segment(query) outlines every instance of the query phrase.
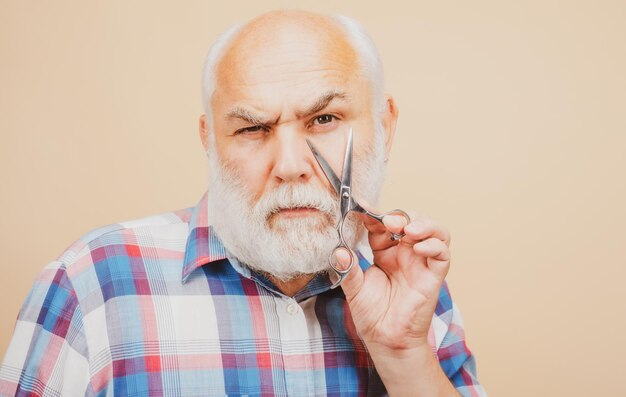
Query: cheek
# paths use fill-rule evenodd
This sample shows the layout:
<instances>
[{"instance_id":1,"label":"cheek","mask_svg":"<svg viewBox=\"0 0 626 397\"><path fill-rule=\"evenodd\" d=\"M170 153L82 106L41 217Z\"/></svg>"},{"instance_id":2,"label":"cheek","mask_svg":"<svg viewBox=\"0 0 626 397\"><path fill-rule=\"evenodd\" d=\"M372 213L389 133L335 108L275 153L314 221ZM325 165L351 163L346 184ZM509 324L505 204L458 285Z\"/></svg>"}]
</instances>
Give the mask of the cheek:
<instances>
[{"instance_id":1,"label":"cheek","mask_svg":"<svg viewBox=\"0 0 626 397\"><path fill-rule=\"evenodd\" d=\"M261 156L247 151L240 147L235 150L227 150L223 151L220 157L222 162L222 167L229 171L248 192L255 203L263 194L265 186L269 175L267 162L263 160Z\"/></svg>"},{"instance_id":2,"label":"cheek","mask_svg":"<svg viewBox=\"0 0 626 397\"><path fill-rule=\"evenodd\" d=\"M343 166L345 145L346 142L347 132L346 135L342 134L338 134L331 136L314 136L309 138L323 157L335 172L340 179ZM307 152L307 155L310 155L311 161L316 171L322 177L322 181L326 179L321 169L316 162L312 153Z\"/></svg>"},{"instance_id":3,"label":"cheek","mask_svg":"<svg viewBox=\"0 0 626 397\"><path fill-rule=\"evenodd\" d=\"M336 134L332 134L313 137L309 137L314 144L335 171L339 177L341 177L349 128L353 129L353 161L358 163L363 160L364 156L370 156L375 145L375 129L372 122L359 120L352 122L346 130Z\"/></svg>"}]
</instances>

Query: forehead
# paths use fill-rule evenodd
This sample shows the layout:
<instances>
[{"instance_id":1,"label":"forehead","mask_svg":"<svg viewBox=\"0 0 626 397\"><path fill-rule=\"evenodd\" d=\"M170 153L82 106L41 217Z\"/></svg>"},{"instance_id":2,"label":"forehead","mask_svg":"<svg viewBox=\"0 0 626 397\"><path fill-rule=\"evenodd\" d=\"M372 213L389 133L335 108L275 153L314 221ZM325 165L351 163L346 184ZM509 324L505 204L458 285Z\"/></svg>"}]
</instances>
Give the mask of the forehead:
<instances>
[{"instance_id":1,"label":"forehead","mask_svg":"<svg viewBox=\"0 0 626 397\"><path fill-rule=\"evenodd\" d=\"M245 27L228 49L216 69L216 84L214 96L222 101L256 99L265 103L278 100L285 101L293 100L298 101L308 96L332 89L342 89L346 91L362 86L362 80L357 53L347 40L340 28L325 21L314 20L310 21L265 21Z\"/></svg>"}]
</instances>

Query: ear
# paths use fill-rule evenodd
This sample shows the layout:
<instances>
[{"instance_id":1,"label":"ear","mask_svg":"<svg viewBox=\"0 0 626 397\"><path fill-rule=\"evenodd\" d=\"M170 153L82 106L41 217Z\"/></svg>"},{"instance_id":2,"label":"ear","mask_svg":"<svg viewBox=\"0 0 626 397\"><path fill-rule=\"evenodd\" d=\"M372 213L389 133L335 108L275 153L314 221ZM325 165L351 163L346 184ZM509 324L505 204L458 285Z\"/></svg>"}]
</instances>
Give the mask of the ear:
<instances>
[{"instance_id":1,"label":"ear","mask_svg":"<svg viewBox=\"0 0 626 397\"><path fill-rule=\"evenodd\" d=\"M387 159L389 155L395 133L397 121L399 110L395 101L391 95L386 95L385 106L381 114L381 118L383 125L385 133L385 159Z\"/></svg>"},{"instance_id":2,"label":"ear","mask_svg":"<svg viewBox=\"0 0 626 397\"><path fill-rule=\"evenodd\" d=\"M209 137L209 132L207 122L205 115L206 114L202 114L199 118L199 133L202 144L204 147L206 153L208 151Z\"/></svg>"}]
</instances>

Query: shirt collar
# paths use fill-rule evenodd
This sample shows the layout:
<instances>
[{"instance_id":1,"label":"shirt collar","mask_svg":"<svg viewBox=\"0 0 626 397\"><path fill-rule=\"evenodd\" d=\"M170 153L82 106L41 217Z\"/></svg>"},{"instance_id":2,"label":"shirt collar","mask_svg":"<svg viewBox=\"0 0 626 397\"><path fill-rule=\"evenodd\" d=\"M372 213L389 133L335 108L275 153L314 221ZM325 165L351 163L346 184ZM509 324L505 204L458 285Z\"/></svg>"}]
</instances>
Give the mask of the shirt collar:
<instances>
[{"instance_id":1,"label":"shirt collar","mask_svg":"<svg viewBox=\"0 0 626 397\"><path fill-rule=\"evenodd\" d=\"M209 263L224 259L227 257L225 248L215 233L213 229L208 223L208 192L206 192L196 206L192 210L189 226L190 232L187 239L185 252L185 256L182 269L182 282L184 283L191 273L198 268Z\"/></svg>"}]
</instances>

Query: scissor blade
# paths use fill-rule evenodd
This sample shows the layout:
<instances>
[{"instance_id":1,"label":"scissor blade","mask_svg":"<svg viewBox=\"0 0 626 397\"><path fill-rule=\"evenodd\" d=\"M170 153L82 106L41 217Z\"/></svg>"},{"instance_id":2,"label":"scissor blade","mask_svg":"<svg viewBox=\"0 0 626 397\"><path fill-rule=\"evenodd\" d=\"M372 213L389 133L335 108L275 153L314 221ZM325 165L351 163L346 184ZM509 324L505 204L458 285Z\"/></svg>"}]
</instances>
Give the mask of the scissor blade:
<instances>
[{"instance_id":1,"label":"scissor blade","mask_svg":"<svg viewBox=\"0 0 626 397\"><path fill-rule=\"evenodd\" d=\"M352 129L350 129L346 146L344 160L343 171L342 176L341 185L350 188L351 186L352 162L353 140L353 134Z\"/></svg>"},{"instance_id":2,"label":"scissor blade","mask_svg":"<svg viewBox=\"0 0 626 397\"><path fill-rule=\"evenodd\" d=\"M326 160L323 157L309 139L305 139L316 160L337 194L340 194L341 186L341 182Z\"/></svg>"}]
</instances>

